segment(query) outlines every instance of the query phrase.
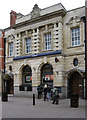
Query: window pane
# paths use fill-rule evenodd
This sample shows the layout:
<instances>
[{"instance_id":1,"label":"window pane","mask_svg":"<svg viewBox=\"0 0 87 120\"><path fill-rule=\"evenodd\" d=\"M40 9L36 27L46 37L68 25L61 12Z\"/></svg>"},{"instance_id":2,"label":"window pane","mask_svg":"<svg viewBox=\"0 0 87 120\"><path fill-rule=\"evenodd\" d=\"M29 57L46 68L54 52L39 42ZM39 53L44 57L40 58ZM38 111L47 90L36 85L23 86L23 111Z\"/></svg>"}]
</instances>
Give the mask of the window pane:
<instances>
[{"instance_id":1,"label":"window pane","mask_svg":"<svg viewBox=\"0 0 87 120\"><path fill-rule=\"evenodd\" d=\"M46 50L50 50L52 45L50 44L52 44L51 41L51 33L47 33L49 34L45 34L45 48Z\"/></svg>"},{"instance_id":2,"label":"window pane","mask_svg":"<svg viewBox=\"0 0 87 120\"><path fill-rule=\"evenodd\" d=\"M72 46L76 46L80 45L80 28L78 27L76 28L71 29L71 36Z\"/></svg>"},{"instance_id":3,"label":"window pane","mask_svg":"<svg viewBox=\"0 0 87 120\"><path fill-rule=\"evenodd\" d=\"M30 53L31 51L31 39L29 38L27 38L25 42L26 49L25 47L26 50L26 53Z\"/></svg>"},{"instance_id":4,"label":"window pane","mask_svg":"<svg viewBox=\"0 0 87 120\"><path fill-rule=\"evenodd\" d=\"M9 55L10 57L13 56L13 42L11 43L9 43Z\"/></svg>"}]
</instances>

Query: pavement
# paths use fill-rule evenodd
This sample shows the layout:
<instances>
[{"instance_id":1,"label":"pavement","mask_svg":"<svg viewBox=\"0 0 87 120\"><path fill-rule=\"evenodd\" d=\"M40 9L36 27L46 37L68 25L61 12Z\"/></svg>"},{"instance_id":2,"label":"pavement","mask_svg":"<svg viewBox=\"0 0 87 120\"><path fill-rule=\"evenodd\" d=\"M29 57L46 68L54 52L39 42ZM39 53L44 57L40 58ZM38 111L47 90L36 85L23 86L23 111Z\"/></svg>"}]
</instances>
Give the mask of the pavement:
<instances>
[{"instance_id":1,"label":"pavement","mask_svg":"<svg viewBox=\"0 0 87 120\"><path fill-rule=\"evenodd\" d=\"M36 97L35 101L35 105L33 105L33 100L32 98L24 97L19 97L11 96L9 97L8 98L8 102L4 102L0 101L0 118L85 118L85 100L83 99L79 99L79 107L77 108L71 108L70 105L70 99L60 99L59 103L58 105L52 104L52 101L45 101L42 99L37 99Z\"/></svg>"}]
</instances>

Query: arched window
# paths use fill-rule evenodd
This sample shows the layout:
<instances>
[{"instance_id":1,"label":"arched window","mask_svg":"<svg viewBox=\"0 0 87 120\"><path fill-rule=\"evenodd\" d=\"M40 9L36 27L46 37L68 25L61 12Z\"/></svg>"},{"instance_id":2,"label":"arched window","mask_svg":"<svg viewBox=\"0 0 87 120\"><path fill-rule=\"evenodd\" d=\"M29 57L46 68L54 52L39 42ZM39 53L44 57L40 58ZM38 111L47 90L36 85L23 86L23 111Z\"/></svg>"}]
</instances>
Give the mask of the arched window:
<instances>
[{"instance_id":1,"label":"arched window","mask_svg":"<svg viewBox=\"0 0 87 120\"><path fill-rule=\"evenodd\" d=\"M51 65L49 64L44 64L41 69L41 82L45 84L53 85L53 69Z\"/></svg>"},{"instance_id":2,"label":"arched window","mask_svg":"<svg viewBox=\"0 0 87 120\"><path fill-rule=\"evenodd\" d=\"M26 83L31 84L32 84L32 71L30 67L29 66L25 66L23 69L22 73L23 72L22 76L23 74L23 84L28 84Z\"/></svg>"}]
</instances>

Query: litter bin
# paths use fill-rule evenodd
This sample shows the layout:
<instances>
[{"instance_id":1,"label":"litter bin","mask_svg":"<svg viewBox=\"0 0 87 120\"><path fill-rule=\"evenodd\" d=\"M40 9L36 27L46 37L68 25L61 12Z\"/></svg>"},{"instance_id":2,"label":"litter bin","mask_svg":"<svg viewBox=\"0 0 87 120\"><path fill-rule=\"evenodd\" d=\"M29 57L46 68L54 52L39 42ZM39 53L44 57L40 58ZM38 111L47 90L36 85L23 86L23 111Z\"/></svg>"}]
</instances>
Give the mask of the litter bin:
<instances>
[{"instance_id":1,"label":"litter bin","mask_svg":"<svg viewBox=\"0 0 87 120\"><path fill-rule=\"evenodd\" d=\"M74 107L75 108L79 107L79 95L77 94L72 94L70 100L70 107Z\"/></svg>"},{"instance_id":2,"label":"litter bin","mask_svg":"<svg viewBox=\"0 0 87 120\"><path fill-rule=\"evenodd\" d=\"M6 92L3 92L2 95L2 101L7 102L8 100L8 96Z\"/></svg>"}]
</instances>

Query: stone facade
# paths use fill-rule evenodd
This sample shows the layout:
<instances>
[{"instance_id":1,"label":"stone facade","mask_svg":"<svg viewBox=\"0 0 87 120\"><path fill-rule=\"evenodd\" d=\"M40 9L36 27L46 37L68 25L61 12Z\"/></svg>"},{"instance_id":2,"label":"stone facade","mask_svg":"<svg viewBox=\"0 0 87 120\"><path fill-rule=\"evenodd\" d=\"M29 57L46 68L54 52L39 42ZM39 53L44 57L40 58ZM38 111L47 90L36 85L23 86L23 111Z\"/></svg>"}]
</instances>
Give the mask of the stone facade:
<instances>
[{"instance_id":1,"label":"stone facade","mask_svg":"<svg viewBox=\"0 0 87 120\"><path fill-rule=\"evenodd\" d=\"M62 4L58 4L44 9L40 9L37 5L35 5L31 13L25 16L17 14L16 24L11 27L10 28L5 30L6 44L6 73L8 74L10 73L9 66L12 66L12 70L11 72L14 76L14 94L17 95L29 95L33 92L21 91L19 90L19 86L22 85L23 80L23 68L28 65L31 68L32 72L32 91L36 93L36 89L37 87L41 82L41 70L43 65L48 63L52 66L53 70L53 86L57 86L61 88L61 92L60 93L61 97L66 97L67 95L67 86L68 88L67 80L71 74L71 73L78 72L84 80L85 63L84 59L85 55L84 41L85 37L84 32L84 24L81 18L81 17L85 16L85 7L83 7L75 9L68 11L64 8ZM76 28L74 27L79 27L80 29L80 44L76 46L72 46L71 41L71 29ZM45 33L46 35L47 33L51 33L52 45L50 50L45 50L44 45L45 47L44 37ZM27 38L31 38L31 51L30 53L26 53L25 48L25 41ZM13 42L13 56L9 57L9 43L10 43ZM73 63L73 61L76 57L78 60L78 64L76 67ZM57 58L59 62L55 62L55 58ZM54 52L57 51L56 53Z\"/></svg>"}]
</instances>

